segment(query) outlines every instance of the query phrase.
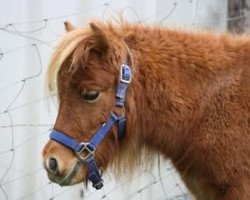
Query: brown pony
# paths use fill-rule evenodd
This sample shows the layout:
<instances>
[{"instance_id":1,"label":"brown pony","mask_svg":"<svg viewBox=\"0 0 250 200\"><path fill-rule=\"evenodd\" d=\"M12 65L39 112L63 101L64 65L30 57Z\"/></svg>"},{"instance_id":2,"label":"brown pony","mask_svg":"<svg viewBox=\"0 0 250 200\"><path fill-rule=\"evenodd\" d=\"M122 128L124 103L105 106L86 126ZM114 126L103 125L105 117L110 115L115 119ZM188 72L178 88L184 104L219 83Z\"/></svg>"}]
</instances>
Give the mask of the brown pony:
<instances>
[{"instance_id":1,"label":"brown pony","mask_svg":"<svg viewBox=\"0 0 250 200\"><path fill-rule=\"evenodd\" d=\"M117 134L117 126L113 126L97 148L94 156L98 167L103 173L109 165L114 168L117 175L131 172L143 160L152 158L157 154L162 154L166 159L170 159L180 174L187 187L198 200L250 200L250 36L239 36L235 37L227 34L199 33L192 33L185 31L170 30L166 28L122 22L118 24L107 22L94 21L86 29L76 29L67 22L66 27L69 32L59 44L51 60L48 73L48 83L50 90L57 92L59 101L59 110L54 129L62 132L80 142L90 140L100 126L107 121L111 111L122 112L115 107L115 97L119 76L120 67L126 59L132 70L132 80L126 93L125 114L127 119L125 136L119 140ZM89 169L83 162L73 176L65 182L61 182L79 159L71 149L51 139L44 149L43 154L44 164L50 179L62 185L70 185L85 181Z\"/></svg>"}]
</instances>

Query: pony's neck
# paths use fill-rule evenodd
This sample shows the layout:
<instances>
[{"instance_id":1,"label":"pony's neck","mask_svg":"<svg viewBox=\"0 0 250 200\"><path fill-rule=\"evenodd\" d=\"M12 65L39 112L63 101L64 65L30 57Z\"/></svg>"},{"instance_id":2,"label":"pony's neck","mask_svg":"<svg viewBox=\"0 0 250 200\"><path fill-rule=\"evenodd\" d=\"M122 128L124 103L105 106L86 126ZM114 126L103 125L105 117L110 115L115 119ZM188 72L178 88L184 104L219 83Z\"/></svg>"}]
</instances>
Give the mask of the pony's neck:
<instances>
[{"instance_id":1,"label":"pony's neck","mask_svg":"<svg viewBox=\"0 0 250 200\"><path fill-rule=\"evenodd\" d=\"M233 58L216 55L223 52L223 48L229 48L230 46L227 39L222 40L223 37L202 34L198 35L193 35L189 33L170 31L165 29L138 30L137 37L133 42L136 44L131 46L135 62L135 67L137 83L134 84L137 114L137 124L136 128L139 136L146 146L154 149L173 159L183 152L184 145L190 145L188 141L194 136L189 134L195 134L190 131L198 120L202 117L203 111L209 103L210 96L220 91L221 87L216 85L217 79L215 74L222 75L221 71L226 71L237 63L237 55L230 56ZM225 85L230 84L230 77L235 73L229 70L228 73L224 73L221 80ZM219 40L216 42L210 43L214 40ZM229 67L228 63L231 63Z\"/></svg>"}]
</instances>

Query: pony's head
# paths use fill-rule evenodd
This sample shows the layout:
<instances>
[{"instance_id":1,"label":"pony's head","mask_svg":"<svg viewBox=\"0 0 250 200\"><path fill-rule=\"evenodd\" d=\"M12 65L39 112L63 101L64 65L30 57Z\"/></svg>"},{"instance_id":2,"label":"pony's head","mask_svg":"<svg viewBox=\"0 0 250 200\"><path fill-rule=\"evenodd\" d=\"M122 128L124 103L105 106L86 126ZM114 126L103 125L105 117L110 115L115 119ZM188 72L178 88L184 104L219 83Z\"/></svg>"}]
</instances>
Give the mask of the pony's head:
<instances>
[{"instance_id":1,"label":"pony's head","mask_svg":"<svg viewBox=\"0 0 250 200\"><path fill-rule=\"evenodd\" d=\"M88 28L84 29L76 29L68 23L64 24L69 32L62 40L57 47L52 57L49 67L47 80L50 91L56 91L59 102L59 109L58 114L50 140L46 145L43 152L44 165L51 180L62 185L70 185L89 180L95 185L100 181L100 174L106 169L109 164L116 166L117 171L121 170L122 163L126 163L127 170L138 161L135 155L139 155L138 144L139 139L135 137L129 139L133 129L136 118L133 82L136 78L135 71L133 67L132 54L126 42L129 36L129 32L122 28L118 30L112 23L106 23L92 22ZM119 137L120 132L123 132L126 128L125 135ZM129 81L132 70L133 76L131 83ZM125 156L125 152L131 156ZM129 146L125 145L130 141ZM126 122L123 121L125 115ZM97 189L101 185L96 185Z\"/></svg>"}]
</instances>

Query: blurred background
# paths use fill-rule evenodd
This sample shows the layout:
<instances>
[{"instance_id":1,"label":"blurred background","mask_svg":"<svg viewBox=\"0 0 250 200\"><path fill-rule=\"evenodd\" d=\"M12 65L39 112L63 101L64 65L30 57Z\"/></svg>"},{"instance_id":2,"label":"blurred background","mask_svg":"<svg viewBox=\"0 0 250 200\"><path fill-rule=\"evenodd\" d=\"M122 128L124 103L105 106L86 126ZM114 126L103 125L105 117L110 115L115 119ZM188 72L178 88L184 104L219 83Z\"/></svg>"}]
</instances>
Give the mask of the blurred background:
<instances>
[{"instance_id":1,"label":"blurred background","mask_svg":"<svg viewBox=\"0 0 250 200\"><path fill-rule=\"evenodd\" d=\"M90 200L94 199L115 200L119 199L138 200L173 200L192 199L177 173L170 163L157 155L153 170L140 169L134 177L123 181L116 181L110 172L107 172L104 178L105 182L103 190L97 191L91 188L85 192L82 184L69 187L61 187L49 181L41 163L41 152L44 145L48 140L49 133L55 120L57 112L57 104L45 93L44 86L45 74L49 58L58 39L65 34L63 24L64 20L68 20L78 26L84 26L93 18L104 20L112 18L118 18L121 12L125 19L136 23L157 24L163 26L195 30L204 29L218 32L230 32L235 35L250 32L250 0L146 0L142 1L136 0L47 0L40 1L36 0L0 0L0 137L0 200L7 199L11 200L24 199L36 200L69 199L83 199Z\"/></svg>"}]
</instances>

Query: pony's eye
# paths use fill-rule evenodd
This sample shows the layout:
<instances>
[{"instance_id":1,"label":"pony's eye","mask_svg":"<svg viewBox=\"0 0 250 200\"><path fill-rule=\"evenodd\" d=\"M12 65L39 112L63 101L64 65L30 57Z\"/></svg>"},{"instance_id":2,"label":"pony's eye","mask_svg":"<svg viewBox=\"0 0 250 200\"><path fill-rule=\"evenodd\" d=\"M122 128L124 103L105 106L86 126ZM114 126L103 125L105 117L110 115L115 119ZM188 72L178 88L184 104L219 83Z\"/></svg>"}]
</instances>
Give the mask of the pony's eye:
<instances>
[{"instance_id":1,"label":"pony's eye","mask_svg":"<svg viewBox=\"0 0 250 200\"><path fill-rule=\"evenodd\" d=\"M91 90L87 90L82 93L82 97L84 100L85 101L90 103L96 101L98 98L100 94L98 91Z\"/></svg>"}]
</instances>

